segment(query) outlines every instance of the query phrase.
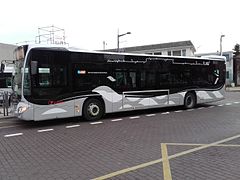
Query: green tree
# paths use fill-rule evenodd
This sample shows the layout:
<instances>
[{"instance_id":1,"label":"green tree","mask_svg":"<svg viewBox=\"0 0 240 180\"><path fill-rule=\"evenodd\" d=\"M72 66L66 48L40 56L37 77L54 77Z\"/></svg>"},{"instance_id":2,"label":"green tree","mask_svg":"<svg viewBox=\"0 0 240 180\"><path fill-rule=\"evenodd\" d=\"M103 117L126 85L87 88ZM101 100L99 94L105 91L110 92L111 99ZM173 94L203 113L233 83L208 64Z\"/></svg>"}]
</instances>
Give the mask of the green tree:
<instances>
[{"instance_id":1,"label":"green tree","mask_svg":"<svg viewBox=\"0 0 240 180\"><path fill-rule=\"evenodd\" d=\"M233 53L235 58L237 56L240 54L240 45L238 44L237 43L234 47L233 51L235 51Z\"/></svg>"}]
</instances>

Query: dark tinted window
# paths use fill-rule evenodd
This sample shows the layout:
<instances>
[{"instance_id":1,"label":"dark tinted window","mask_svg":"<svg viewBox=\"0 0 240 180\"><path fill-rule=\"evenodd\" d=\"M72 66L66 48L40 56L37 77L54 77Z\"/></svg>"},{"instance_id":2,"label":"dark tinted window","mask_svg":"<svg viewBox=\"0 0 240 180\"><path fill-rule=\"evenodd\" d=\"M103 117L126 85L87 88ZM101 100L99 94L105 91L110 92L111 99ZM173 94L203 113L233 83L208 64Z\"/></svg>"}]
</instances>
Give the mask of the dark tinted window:
<instances>
[{"instance_id":1,"label":"dark tinted window","mask_svg":"<svg viewBox=\"0 0 240 180\"><path fill-rule=\"evenodd\" d=\"M1 73L0 76L0 88L11 88L12 74L10 73Z\"/></svg>"},{"instance_id":2,"label":"dark tinted window","mask_svg":"<svg viewBox=\"0 0 240 180\"><path fill-rule=\"evenodd\" d=\"M109 65L105 62L104 61L103 55L99 54L83 53L71 53L72 68L73 86L73 92L80 93L84 91L91 91L99 86L110 86L111 82L108 78L110 75L110 69Z\"/></svg>"},{"instance_id":3,"label":"dark tinted window","mask_svg":"<svg viewBox=\"0 0 240 180\"><path fill-rule=\"evenodd\" d=\"M116 83L115 81L115 86L116 90L121 91L119 92L124 91L131 91L136 90L137 84L136 76L136 72L132 71L126 71L120 70L116 70L115 75Z\"/></svg>"},{"instance_id":4,"label":"dark tinted window","mask_svg":"<svg viewBox=\"0 0 240 180\"><path fill-rule=\"evenodd\" d=\"M40 104L46 104L50 100L57 99L55 100L61 99L67 95L71 90L69 87L68 74L69 61L68 60L68 53L63 51L59 51L37 50L32 50L31 53L28 64L28 68L25 71L25 84L29 85L25 85L24 95L26 96L31 95L29 98ZM29 73L31 76L31 84L27 83L30 79L28 75ZM28 92L31 87L32 93Z\"/></svg>"}]
</instances>

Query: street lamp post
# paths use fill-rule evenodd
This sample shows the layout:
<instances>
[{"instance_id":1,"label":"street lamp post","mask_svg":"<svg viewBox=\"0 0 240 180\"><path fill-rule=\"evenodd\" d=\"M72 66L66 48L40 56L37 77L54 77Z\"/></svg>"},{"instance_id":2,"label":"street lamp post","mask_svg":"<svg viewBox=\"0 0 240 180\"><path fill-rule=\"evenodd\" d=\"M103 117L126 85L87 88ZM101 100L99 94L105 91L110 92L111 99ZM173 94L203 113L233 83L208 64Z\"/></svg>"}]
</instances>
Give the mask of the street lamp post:
<instances>
[{"instance_id":1,"label":"street lamp post","mask_svg":"<svg viewBox=\"0 0 240 180\"><path fill-rule=\"evenodd\" d=\"M220 54L222 57L222 38L226 36L225 35L221 35L220 38Z\"/></svg>"},{"instance_id":2,"label":"street lamp post","mask_svg":"<svg viewBox=\"0 0 240 180\"><path fill-rule=\"evenodd\" d=\"M117 52L119 52L119 38L125 35L130 34L132 33L130 32L128 32L123 34L119 34L119 30L118 32L117 39Z\"/></svg>"}]
</instances>

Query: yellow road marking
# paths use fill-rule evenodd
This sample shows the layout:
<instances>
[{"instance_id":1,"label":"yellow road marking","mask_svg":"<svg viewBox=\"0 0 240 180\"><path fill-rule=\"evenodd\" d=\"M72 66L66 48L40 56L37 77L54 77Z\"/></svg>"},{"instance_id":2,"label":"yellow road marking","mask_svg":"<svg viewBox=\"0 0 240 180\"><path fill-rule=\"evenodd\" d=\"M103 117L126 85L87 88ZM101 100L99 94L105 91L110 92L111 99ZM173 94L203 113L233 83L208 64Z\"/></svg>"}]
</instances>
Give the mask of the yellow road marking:
<instances>
[{"instance_id":1,"label":"yellow road marking","mask_svg":"<svg viewBox=\"0 0 240 180\"><path fill-rule=\"evenodd\" d=\"M92 180L102 180L114 177L115 176L126 173L132 171L142 168L146 167L162 162L162 159L159 159L145 163L139 165L124 169L108 174L94 179Z\"/></svg>"},{"instance_id":2,"label":"yellow road marking","mask_svg":"<svg viewBox=\"0 0 240 180\"><path fill-rule=\"evenodd\" d=\"M198 147L188 150L182 152L169 156L168 160L169 158L169 160L174 158L178 157L194 152L204 149L215 146L219 144L221 144L232 140L240 137L240 134L229 138L228 138L218 141L214 142L210 144L208 144Z\"/></svg>"},{"instance_id":3,"label":"yellow road marking","mask_svg":"<svg viewBox=\"0 0 240 180\"><path fill-rule=\"evenodd\" d=\"M158 163L162 162L162 158L160 159L155 160L145 163L139 165L124 169L108 174L100 177L98 177L92 180L102 180L116 176L126 173L130 172L131 171L138 170L138 169L147 167ZM198 147L188 150L182 152L169 156L168 155L168 160L185 155L194 152L211 147L227 142L235 139L240 138L240 134L235 136L234 136L218 141L214 142L210 144L206 144L202 146Z\"/></svg>"},{"instance_id":4,"label":"yellow road marking","mask_svg":"<svg viewBox=\"0 0 240 180\"><path fill-rule=\"evenodd\" d=\"M184 143L166 143L166 145L181 146L205 146L209 144L198 144ZM217 145L212 145L212 147L240 147L240 145L238 144L215 144Z\"/></svg>"},{"instance_id":5,"label":"yellow road marking","mask_svg":"<svg viewBox=\"0 0 240 180\"><path fill-rule=\"evenodd\" d=\"M163 166L163 170L164 180L172 180L171 171L169 162L168 157L167 145L164 143L162 143L161 146L162 158Z\"/></svg>"}]
</instances>

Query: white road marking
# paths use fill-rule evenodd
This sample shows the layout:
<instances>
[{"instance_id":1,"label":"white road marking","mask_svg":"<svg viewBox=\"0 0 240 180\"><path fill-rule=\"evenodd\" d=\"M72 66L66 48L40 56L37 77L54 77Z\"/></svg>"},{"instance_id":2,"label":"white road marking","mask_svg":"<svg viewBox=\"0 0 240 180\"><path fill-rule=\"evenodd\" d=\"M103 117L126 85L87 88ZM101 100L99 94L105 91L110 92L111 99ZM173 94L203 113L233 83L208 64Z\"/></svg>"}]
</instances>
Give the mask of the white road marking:
<instances>
[{"instance_id":1,"label":"white road marking","mask_svg":"<svg viewBox=\"0 0 240 180\"><path fill-rule=\"evenodd\" d=\"M52 131L55 129L43 129L36 131L40 133L42 132L45 132Z\"/></svg>"},{"instance_id":2,"label":"white road marking","mask_svg":"<svg viewBox=\"0 0 240 180\"><path fill-rule=\"evenodd\" d=\"M132 116L134 117L130 117L130 119L137 119L141 117L139 116Z\"/></svg>"},{"instance_id":3,"label":"white road marking","mask_svg":"<svg viewBox=\"0 0 240 180\"><path fill-rule=\"evenodd\" d=\"M194 111L194 109L188 109L185 111Z\"/></svg>"},{"instance_id":4,"label":"white road marking","mask_svg":"<svg viewBox=\"0 0 240 180\"><path fill-rule=\"evenodd\" d=\"M11 123L13 122L5 121L1 121L0 123Z\"/></svg>"},{"instance_id":5,"label":"white road marking","mask_svg":"<svg viewBox=\"0 0 240 180\"><path fill-rule=\"evenodd\" d=\"M15 127L16 127L21 125L18 125L14 126L4 126L0 127L0 129L5 129Z\"/></svg>"},{"instance_id":6,"label":"white road marking","mask_svg":"<svg viewBox=\"0 0 240 180\"><path fill-rule=\"evenodd\" d=\"M73 128L81 126L77 124L78 125L71 125L65 127L67 128Z\"/></svg>"},{"instance_id":7,"label":"white road marking","mask_svg":"<svg viewBox=\"0 0 240 180\"><path fill-rule=\"evenodd\" d=\"M231 103L226 103L225 105L229 106L233 104Z\"/></svg>"},{"instance_id":8,"label":"white road marking","mask_svg":"<svg viewBox=\"0 0 240 180\"><path fill-rule=\"evenodd\" d=\"M198 107L200 108L196 108L200 110L206 108L204 107Z\"/></svg>"},{"instance_id":9,"label":"white road marking","mask_svg":"<svg viewBox=\"0 0 240 180\"><path fill-rule=\"evenodd\" d=\"M239 104L240 102L232 102L235 104Z\"/></svg>"},{"instance_id":10,"label":"white road marking","mask_svg":"<svg viewBox=\"0 0 240 180\"><path fill-rule=\"evenodd\" d=\"M210 106L207 108L214 108L216 106Z\"/></svg>"},{"instance_id":11,"label":"white road marking","mask_svg":"<svg viewBox=\"0 0 240 180\"><path fill-rule=\"evenodd\" d=\"M114 119L110 121L114 122L121 121L124 119L119 118L121 119Z\"/></svg>"},{"instance_id":12,"label":"white road marking","mask_svg":"<svg viewBox=\"0 0 240 180\"><path fill-rule=\"evenodd\" d=\"M9 137L20 136L24 134L22 133L14 133L16 134L12 134L4 135L4 137Z\"/></svg>"},{"instance_id":13,"label":"white road marking","mask_svg":"<svg viewBox=\"0 0 240 180\"><path fill-rule=\"evenodd\" d=\"M92 125L102 124L104 122L100 121L97 121L99 122L95 122L89 123Z\"/></svg>"},{"instance_id":14,"label":"white road marking","mask_svg":"<svg viewBox=\"0 0 240 180\"><path fill-rule=\"evenodd\" d=\"M160 114L165 115L170 114L170 112L169 112L165 112Z\"/></svg>"},{"instance_id":15,"label":"white road marking","mask_svg":"<svg viewBox=\"0 0 240 180\"><path fill-rule=\"evenodd\" d=\"M221 105L217 105L220 107L224 106L224 104L219 104Z\"/></svg>"},{"instance_id":16,"label":"white road marking","mask_svg":"<svg viewBox=\"0 0 240 180\"><path fill-rule=\"evenodd\" d=\"M173 112L179 113L183 112L183 110L178 110L176 111Z\"/></svg>"},{"instance_id":17,"label":"white road marking","mask_svg":"<svg viewBox=\"0 0 240 180\"><path fill-rule=\"evenodd\" d=\"M148 114L145 116L149 117L156 116L156 114Z\"/></svg>"}]
</instances>

